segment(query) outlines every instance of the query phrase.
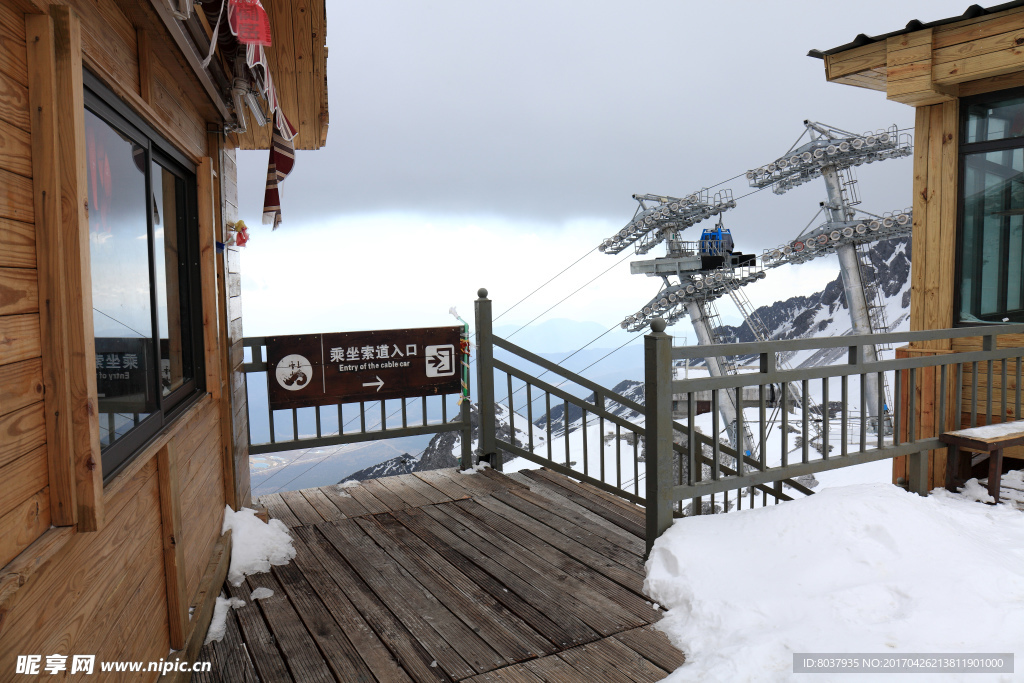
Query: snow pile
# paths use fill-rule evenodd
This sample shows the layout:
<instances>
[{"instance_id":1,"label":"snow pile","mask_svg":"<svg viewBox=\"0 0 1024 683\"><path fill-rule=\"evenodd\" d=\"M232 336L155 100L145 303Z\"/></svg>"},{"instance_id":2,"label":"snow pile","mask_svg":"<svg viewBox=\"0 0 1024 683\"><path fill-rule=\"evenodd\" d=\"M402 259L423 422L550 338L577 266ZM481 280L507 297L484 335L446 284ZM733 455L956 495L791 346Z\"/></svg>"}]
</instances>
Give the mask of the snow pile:
<instances>
[{"instance_id":1,"label":"snow pile","mask_svg":"<svg viewBox=\"0 0 1024 683\"><path fill-rule=\"evenodd\" d=\"M472 475L489 467L491 467L487 461L479 461L478 463L464 470L459 471L460 474L468 475Z\"/></svg>"},{"instance_id":2,"label":"snow pile","mask_svg":"<svg viewBox=\"0 0 1024 683\"><path fill-rule=\"evenodd\" d=\"M227 626L226 620L229 609L236 609L245 605L243 600L236 598L228 598L217 596L214 614L204 642L204 645L214 641L221 641L225 634Z\"/></svg>"},{"instance_id":3,"label":"snow pile","mask_svg":"<svg viewBox=\"0 0 1024 683\"><path fill-rule=\"evenodd\" d=\"M268 598L274 596L274 591L271 589L263 587L259 587L251 592L250 597L253 600L260 600Z\"/></svg>"},{"instance_id":4,"label":"snow pile","mask_svg":"<svg viewBox=\"0 0 1024 683\"><path fill-rule=\"evenodd\" d=\"M966 499L971 501L975 501L985 503L995 503L994 498L988 492L987 487L981 485L977 478L973 478L965 482L964 486L959 489L960 495Z\"/></svg>"},{"instance_id":5,"label":"snow pile","mask_svg":"<svg viewBox=\"0 0 1024 683\"><path fill-rule=\"evenodd\" d=\"M978 653L1015 652L1018 670L1024 660L1024 523L1024 515L1008 506L984 506L938 488L926 499L885 483L832 488L783 505L721 515L698 516L679 520L657 541L647 565L646 592L670 611L658 625L685 654L688 661L665 681L793 681L793 653ZM972 681L980 677L966 674L916 674L913 680ZM983 680L1013 681L1013 674L991 674ZM873 673L871 680L890 680ZM891 680L908 680L900 673Z\"/></svg>"},{"instance_id":6,"label":"snow pile","mask_svg":"<svg viewBox=\"0 0 1024 683\"><path fill-rule=\"evenodd\" d=\"M272 565L284 565L294 558L296 553L286 526L280 520L272 519L266 524L256 517L256 511L248 508L243 508L236 512L226 505L222 534L232 529L232 549L228 580L238 587L247 575L269 571Z\"/></svg>"}]
</instances>

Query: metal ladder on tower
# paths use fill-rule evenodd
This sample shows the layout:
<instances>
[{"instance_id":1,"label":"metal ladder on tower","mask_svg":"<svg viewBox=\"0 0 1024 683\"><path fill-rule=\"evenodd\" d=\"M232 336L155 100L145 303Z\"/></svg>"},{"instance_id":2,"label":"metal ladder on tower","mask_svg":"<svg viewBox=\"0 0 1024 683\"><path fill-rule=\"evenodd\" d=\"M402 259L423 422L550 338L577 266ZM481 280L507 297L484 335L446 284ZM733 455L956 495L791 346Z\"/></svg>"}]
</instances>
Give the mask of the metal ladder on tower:
<instances>
[{"instance_id":1,"label":"metal ladder on tower","mask_svg":"<svg viewBox=\"0 0 1024 683\"><path fill-rule=\"evenodd\" d=\"M744 318L750 330L759 341L766 342L770 340L770 335L767 327L760 318L749 299L739 286L729 288L729 293L734 303ZM802 407L806 400L809 415L818 415L822 421L824 414L822 407L810 396L802 396L800 390L794 386L789 386L789 391L793 396L798 406ZM812 441L819 449L822 445L822 435L821 422L811 419L809 425L814 434ZM777 362L779 366L785 369L793 369L787 359L779 358ZM773 420L778 409L777 405L773 415Z\"/></svg>"},{"instance_id":2,"label":"metal ladder on tower","mask_svg":"<svg viewBox=\"0 0 1024 683\"><path fill-rule=\"evenodd\" d=\"M889 331L889 324L878 278L878 273L870 259L870 244L864 243L856 246L857 253L865 297L868 304L869 320L872 334L882 334ZM880 412L888 413L893 403L887 375L883 373L882 380L886 410ZM893 347L889 344L875 344L876 351L891 351Z\"/></svg>"},{"instance_id":3,"label":"metal ladder on tower","mask_svg":"<svg viewBox=\"0 0 1024 683\"><path fill-rule=\"evenodd\" d=\"M721 316L713 300L709 299L703 302L704 314L707 321L708 330L714 344L721 344L725 343L721 338L717 331L723 325ZM737 368L735 360L731 356L723 359L724 370L730 374L737 374Z\"/></svg>"},{"instance_id":4,"label":"metal ladder on tower","mask_svg":"<svg viewBox=\"0 0 1024 683\"><path fill-rule=\"evenodd\" d=\"M711 339L714 344L720 344L724 342L716 331L722 326L721 316L713 300L707 300L701 304ZM747 445L747 455L757 458L754 437L747 420L741 420L744 431L744 438ZM737 414L742 414L742 395L740 399L740 405L736 406L736 399L734 393L730 391L725 391L726 400L730 402ZM727 373L734 375L738 373L735 361L731 358L724 359L723 368ZM737 464L737 471L747 471L750 466Z\"/></svg>"}]
</instances>

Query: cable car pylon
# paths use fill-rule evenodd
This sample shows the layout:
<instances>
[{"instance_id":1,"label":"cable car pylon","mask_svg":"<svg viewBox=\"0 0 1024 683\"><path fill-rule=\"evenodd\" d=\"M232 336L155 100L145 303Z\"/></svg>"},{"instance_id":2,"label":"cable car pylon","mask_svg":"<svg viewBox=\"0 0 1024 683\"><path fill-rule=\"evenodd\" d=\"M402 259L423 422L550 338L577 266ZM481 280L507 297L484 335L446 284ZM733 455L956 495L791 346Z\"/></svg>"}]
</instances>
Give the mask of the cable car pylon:
<instances>
[{"instance_id":1,"label":"cable car pylon","mask_svg":"<svg viewBox=\"0 0 1024 683\"><path fill-rule=\"evenodd\" d=\"M835 253L839 256L845 294L855 334L871 334L884 320L884 312L878 310L875 323L860 265L863 244L909 234L913 218L909 210L878 217L853 208L858 202L853 167L912 154L910 135L900 135L897 126L860 136L822 123L804 121L805 131L787 153L774 162L746 173L750 186L760 189L770 186L777 195L822 176L825 182L828 200L820 205L829 219L816 228L803 231L797 239L758 257L736 251L731 233L719 223L712 229L706 229L696 243L681 240L681 231L736 206L729 189L712 194L706 188L682 198L647 194L632 195L641 204L633 218L623 229L601 243L599 251L616 254L633 245L637 254L647 254L656 244L666 244L665 257L631 263L631 273L662 278L660 293L638 312L625 318L620 326L630 331L641 331L656 317L663 317L669 325L689 315L700 344L714 344L717 337L709 321L714 300L729 294L755 337L767 342L769 333L739 288L765 277L766 270ZM747 435L735 435L736 414L740 408L731 397L719 403L720 414L728 426L732 443L748 453L753 440ZM869 375L865 384L869 414L876 422L880 411L877 377ZM722 358L707 358L708 371L713 377L735 372ZM865 348L866 361L878 357L874 347ZM801 403L806 400L810 410L813 398L793 396ZM820 439L820 425L811 424ZM812 411L824 416L821 406ZM808 142L799 145L806 134Z\"/></svg>"}]
</instances>

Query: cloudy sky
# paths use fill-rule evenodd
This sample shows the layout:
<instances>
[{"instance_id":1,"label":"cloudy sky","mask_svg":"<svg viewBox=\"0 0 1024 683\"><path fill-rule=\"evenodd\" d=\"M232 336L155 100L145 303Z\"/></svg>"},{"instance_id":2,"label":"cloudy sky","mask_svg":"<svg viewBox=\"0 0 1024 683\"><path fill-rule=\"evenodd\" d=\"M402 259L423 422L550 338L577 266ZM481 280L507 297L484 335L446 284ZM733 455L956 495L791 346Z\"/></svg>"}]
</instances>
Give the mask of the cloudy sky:
<instances>
[{"instance_id":1,"label":"cloudy sky","mask_svg":"<svg viewBox=\"0 0 1024 683\"><path fill-rule=\"evenodd\" d=\"M912 19L931 20L962 14L966 0L822 1L560 0L497 2L481 0L378 0L363 3L328 0L330 134L324 150L298 153L296 168L283 185L284 224L274 233L260 224L267 152L239 153L240 214L254 230L242 260L246 335L293 333L449 324L448 308L455 305L468 320L477 287L489 288L496 312L504 311L627 223L637 208L632 193L688 194L773 160L789 149L808 118L857 132L913 124L913 108L885 100L884 93L826 83L822 61L805 56L810 48L826 49L848 42L860 31L872 35L899 29ZM505 317L503 324L561 317L611 326L646 303L658 290L658 281L629 274L628 260L594 252ZM810 222L825 194L821 181L778 197L767 190L743 199L724 218L742 251L757 253L795 236ZM857 168L863 208L877 213L910 206L911 164L905 159ZM757 304L815 290L838 274L835 261L820 261L774 272L747 292ZM739 196L751 190L741 178L724 185ZM546 314L544 310L581 286L582 290ZM724 318L736 320L730 304L721 303ZM693 335L684 321L671 331Z\"/></svg>"}]
</instances>

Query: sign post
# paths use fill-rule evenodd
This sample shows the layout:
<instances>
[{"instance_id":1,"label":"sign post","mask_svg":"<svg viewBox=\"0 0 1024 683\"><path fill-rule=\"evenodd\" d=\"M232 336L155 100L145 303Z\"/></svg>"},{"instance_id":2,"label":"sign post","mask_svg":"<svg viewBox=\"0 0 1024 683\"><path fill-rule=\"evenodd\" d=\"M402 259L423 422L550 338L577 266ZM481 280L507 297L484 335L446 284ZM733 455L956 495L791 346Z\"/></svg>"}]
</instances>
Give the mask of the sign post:
<instances>
[{"instance_id":1,"label":"sign post","mask_svg":"<svg viewBox=\"0 0 1024 683\"><path fill-rule=\"evenodd\" d=\"M280 336L266 338L269 409L276 410L374 400L379 400L461 393L461 326Z\"/></svg>"}]
</instances>

